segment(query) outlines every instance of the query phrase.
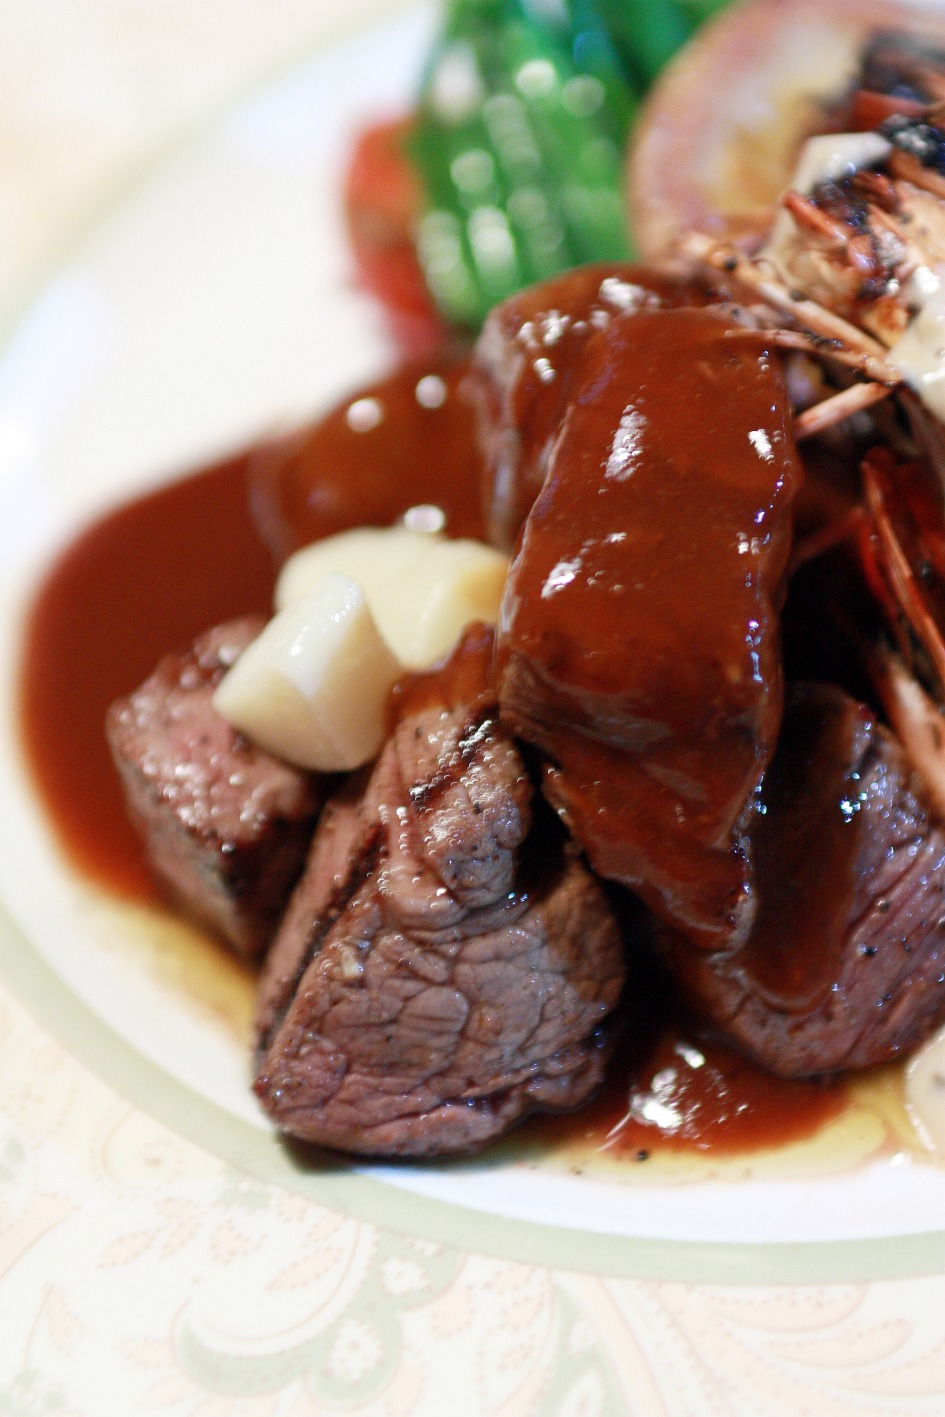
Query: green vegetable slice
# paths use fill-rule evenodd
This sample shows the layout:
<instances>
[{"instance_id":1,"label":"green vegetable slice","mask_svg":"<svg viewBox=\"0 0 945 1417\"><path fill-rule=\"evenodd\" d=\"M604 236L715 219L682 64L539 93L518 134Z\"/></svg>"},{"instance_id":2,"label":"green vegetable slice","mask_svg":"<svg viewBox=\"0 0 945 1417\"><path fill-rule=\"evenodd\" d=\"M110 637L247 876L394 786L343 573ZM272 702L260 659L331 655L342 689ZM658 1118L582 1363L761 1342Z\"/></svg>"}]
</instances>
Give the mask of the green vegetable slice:
<instances>
[{"instance_id":1,"label":"green vegetable slice","mask_svg":"<svg viewBox=\"0 0 945 1417\"><path fill-rule=\"evenodd\" d=\"M431 293L450 322L477 327L491 306L523 286L579 262L626 257L629 253L621 189L622 152L636 103L615 50L599 21L576 30L569 10L542 10L525 0L454 0L422 85L419 122L411 150L424 184L427 200L417 233L418 253Z\"/></svg>"},{"instance_id":2,"label":"green vegetable slice","mask_svg":"<svg viewBox=\"0 0 945 1417\"><path fill-rule=\"evenodd\" d=\"M727 0L449 0L443 28L429 60L421 86L418 123L409 149L426 193L416 238L419 260L433 298L449 323L475 329L495 303L526 285L579 263L630 258L633 246L627 229L622 178L624 147L641 98L658 71L699 24Z\"/></svg>"}]
</instances>

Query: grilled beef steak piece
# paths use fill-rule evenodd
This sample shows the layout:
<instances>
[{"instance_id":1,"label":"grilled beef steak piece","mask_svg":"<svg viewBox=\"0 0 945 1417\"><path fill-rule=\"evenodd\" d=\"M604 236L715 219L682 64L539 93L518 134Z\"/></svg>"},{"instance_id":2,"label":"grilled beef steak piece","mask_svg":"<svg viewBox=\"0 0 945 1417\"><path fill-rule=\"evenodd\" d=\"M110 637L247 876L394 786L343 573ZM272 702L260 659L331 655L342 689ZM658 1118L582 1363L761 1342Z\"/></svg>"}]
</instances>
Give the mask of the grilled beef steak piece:
<instances>
[{"instance_id":1,"label":"grilled beef steak piece","mask_svg":"<svg viewBox=\"0 0 945 1417\"><path fill-rule=\"evenodd\" d=\"M281 762L248 742L214 710L211 695L226 669L263 626L262 619L246 618L217 627L199 638L188 652L167 656L145 683L110 709L106 727L111 750L122 779L130 814L144 839L149 863L159 883L189 915L221 936L242 956L257 957L267 945L304 863L324 791L318 779Z\"/></svg>"},{"instance_id":2,"label":"grilled beef steak piece","mask_svg":"<svg viewBox=\"0 0 945 1417\"><path fill-rule=\"evenodd\" d=\"M547 810L537 827L531 822L533 789L514 744L498 722L489 694L454 701L449 666L440 682L444 694L414 696L368 779L355 779L326 807L308 864L267 962L259 996L257 1094L280 1128L297 1138L352 1152L417 1156L476 1150L535 1108L572 1108L585 1101L601 1080L606 1055L603 1024L618 1001L625 973L620 929L601 886L568 847Z\"/></svg>"},{"instance_id":3,"label":"grilled beef steak piece","mask_svg":"<svg viewBox=\"0 0 945 1417\"><path fill-rule=\"evenodd\" d=\"M787 1077L872 1065L909 1051L945 1018L945 829L930 819L919 787L898 743L865 707L830 685L804 685L792 691L778 748L761 790L761 809L752 832L758 905L754 929L744 946L733 951L702 951L668 931L659 938L669 964L698 1011L769 1070Z\"/></svg>"},{"instance_id":4,"label":"grilled beef steak piece","mask_svg":"<svg viewBox=\"0 0 945 1417\"><path fill-rule=\"evenodd\" d=\"M501 712L514 732L539 747L553 765L545 789L599 874L635 890L658 915L703 944L730 944L748 933L752 910L750 859L741 820L774 750L783 706L778 622L791 534L791 502L802 473L793 447L782 373L762 334L739 329L704 309L645 309L616 316L586 341L570 400L555 430L544 485L526 520L506 583L497 647Z\"/></svg>"}]
</instances>

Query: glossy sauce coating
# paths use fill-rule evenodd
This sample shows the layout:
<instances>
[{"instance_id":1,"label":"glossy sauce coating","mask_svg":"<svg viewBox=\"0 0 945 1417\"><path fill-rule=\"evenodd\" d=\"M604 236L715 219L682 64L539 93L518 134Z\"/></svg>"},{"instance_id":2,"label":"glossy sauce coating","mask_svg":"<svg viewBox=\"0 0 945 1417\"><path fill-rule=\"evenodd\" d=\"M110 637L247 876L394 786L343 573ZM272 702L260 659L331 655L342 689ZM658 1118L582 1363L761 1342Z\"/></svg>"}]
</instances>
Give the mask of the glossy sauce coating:
<instances>
[{"instance_id":1,"label":"glossy sauce coating","mask_svg":"<svg viewBox=\"0 0 945 1417\"><path fill-rule=\"evenodd\" d=\"M443 510L445 533L457 537L482 538L480 497L481 461L476 445L473 410L465 394L466 363L452 360L410 365L345 401L316 424L277 444L264 447L250 465L254 514L276 557L281 561L295 550L319 538L356 526L386 526L395 522L417 504L431 504Z\"/></svg>"},{"instance_id":2,"label":"glossy sauce coating","mask_svg":"<svg viewBox=\"0 0 945 1417\"><path fill-rule=\"evenodd\" d=\"M270 612L276 565L258 529L279 556L318 537L363 524L389 525L418 503L441 505L447 529L457 535L476 535L479 525L480 464L473 445L471 411L459 394L464 366L437 363L407 368L340 405L324 419L281 442L264 444L107 513L66 548L50 569L31 608L26 627L20 689L20 719L27 760L68 857L81 870L120 895L149 900L156 894L130 823L102 730L108 705L143 682L164 654L184 648L209 627L242 614Z\"/></svg>"},{"instance_id":3,"label":"glossy sauce coating","mask_svg":"<svg viewBox=\"0 0 945 1417\"><path fill-rule=\"evenodd\" d=\"M740 330L701 310L640 311L617 318L584 347L578 390L568 405L542 491L530 512L508 579L498 638L500 703L517 730L551 757L549 791L598 872L627 886L697 943L715 946L745 938L752 918L751 876L741 819L774 749L783 709L778 617L790 539L792 498L802 475L790 434L782 373L761 335Z\"/></svg>"},{"instance_id":4,"label":"glossy sauce coating","mask_svg":"<svg viewBox=\"0 0 945 1417\"><path fill-rule=\"evenodd\" d=\"M21 686L22 731L36 782L61 841L76 866L109 890L148 899L153 893L137 840L129 826L101 731L106 706L148 675L161 655L186 643L211 623L268 606L274 566L250 515L246 487L264 488L268 539L285 548L371 518L392 520L420 500L446 503L448 524L467 533L476 526L480 469L456 430L468 427L468 411L425 422L429 411L416 401L416 368L368 391L363 397L380 398L394 425L408 435L386 445L347 416L354 399L296 440L293 457L279 447L262 447L144 497L105 516L68 548L51 569L28 619ZM840 1107L840 1093L805 1084L783 1084L710 1040L696 1040L710 1066L694 1074L691 1032L672 1027L654 1043L655 1051L619 1066L599 1101L575 1116L530 1123L538 1135L586 1137L589 1144L632 1158L642 1149L657 1147L740 1149L808 1134ZM471 637L463 668L477 686L485 681L491 636ZM657 1074L683 1118L682 1125L661 1126L645 1100L655 1095ZM428 430L426 448L433 462L419 465L408 429L418 421ZM411 704L426 693L422 675L404 686ZM458 369L447 383L453 391L461 384ZM454 469L444 486L442 468Z\"/></svg>"},{"instance_id":5,"label":"glossy sauce coating","mask_svg":"<svg viewBox=\"0 0 945 1417\"><path fill-rule=\"evenodd\" d=\"M586 345L619 314L681 305L702 306L708 297L699 288L650 268L621 263L581 267L527 289L503 302L489 315L475 349L471 388L480 413L479 430L485 459L483 500L489 541L510 551L546 476L555 433L579 378Z\"/></svg>"},{"instance_id":6,"label":"glossy sauce coating","mask_svg":"<svg viewBox=\"0 0 945 1417\"><path fill-rule=\"evenodd\" d=\"M784 1080L772 1077L738 1052L690 1022L675 1019L659 1029L648 1049L626 1061L616 1060L598 1098L574 1118L540 1118L529 1125L542 1140L572 1142L576 1135L591 1149L631 1161L645 1162L655 1150L733 1155L807 1139L842 1111L847 1097L842 1079Z\"/></svg>"},{"instance_id":7,"label":"glossy sauce coating","mask_svg":"<svg viewBox=\"0 0 945 1417\"><path fill-rule=\"evenodd\" d=\"M847 712L828 716L818 695L797 695L779 742L777 755L762 787L762 812L756 819L753 835L757 872L759 907L743 966L768 1001L790 1011L808 1011L820 1005L838 974L846 935L863 887L857 867L863 848L864 814L861 776L874 722L866 706L851 704Z\"/></svg>"},{"instance_id":8,"label":"glossy sauce coating","mask_svg":"<svg viewBox=\"0 0 945 1417\"><path fill-rule=\"evenodd\" d=\"M26 624L20 690L20 721L27 760L68 857L80 869L117 894L150 900L155 894L137 835L131 827L103 730L108 706L142 682L166 653L185 647L208 627L243 614L266 611L271 600L274 566L252 522L246 493L248 456L241 456L138 499L101 517L65 550L51 568L33 604Z\"/></svg>"}]
</instances>

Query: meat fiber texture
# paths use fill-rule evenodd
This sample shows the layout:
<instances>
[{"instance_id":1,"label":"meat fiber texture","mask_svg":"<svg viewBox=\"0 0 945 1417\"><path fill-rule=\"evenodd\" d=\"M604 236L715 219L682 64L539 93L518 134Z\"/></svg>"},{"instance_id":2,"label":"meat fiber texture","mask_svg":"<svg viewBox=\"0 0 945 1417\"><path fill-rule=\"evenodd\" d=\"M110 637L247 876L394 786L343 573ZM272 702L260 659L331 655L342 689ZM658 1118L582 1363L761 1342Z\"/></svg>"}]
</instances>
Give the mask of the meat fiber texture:
<instances>
[{"instance_id":1,"label":"meat fiber texture","mask_svg":"<svg viewBox=\"0 0 945 1417\"><path fill-rule=\"evenodd\" d=\"M401 720L369 777L354 779L326 808L307 867L266 964L259 997L257 1094L280 1128L299 1139L356 1153L421 1156L477 1150L534 1109L570 1109L584 1102L601 1082L607 1051L604 1024L621 995L625 969L621 933L603 890L578 857L569 852L554 821L530 830L532 788L516 748L496 720L492 706L481 704L447 710L435 705Z\"/></svg>"},{"instance_id":2,"label":"meat fiber texture","mask_svg":"<svg viewBox=\"0 0 945 1417\"><path fill-rule=\"evenodd\" d=\"M929 814L921 789L897 741L865 708L831 685L802 685L792 692L777 753L765 781L755 828L758 910L752 935L740 950L700 953L686 939L663 932L660 942L670 965L698 1012L774 1074L798 1077L876 1064L907 1054L945 1019L945 831Z\"/></svg>"},{"instance_id":3,"label":"meat fiber texture","mask_svg":"<svg viewBox=\"0 0 945 1417\"><path fill-rule=\"evenodd\" d=\"M112 706L107 719L108 740L123 783L129 813L144 841L149 864L160 885L186 913L218 935L244 957L257 958L269 942L305 860L324 792L319 780L284 763L250 743L218 714L212 703L213 691L228 667L262 628L263 619L246 617L209 630L188 651L166 657L138 689Z\"/></svg>"}]
</instances>

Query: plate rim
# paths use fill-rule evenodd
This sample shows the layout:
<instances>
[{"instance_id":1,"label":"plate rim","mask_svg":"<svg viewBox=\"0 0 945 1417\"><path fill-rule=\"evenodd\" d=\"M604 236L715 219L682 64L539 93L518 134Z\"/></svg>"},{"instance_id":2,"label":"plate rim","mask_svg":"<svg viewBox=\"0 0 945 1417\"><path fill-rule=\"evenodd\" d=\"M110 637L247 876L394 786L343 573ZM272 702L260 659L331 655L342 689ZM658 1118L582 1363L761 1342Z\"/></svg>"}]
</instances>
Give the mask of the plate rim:
<instances>
[{"instance_id":1,"label":"plate rim","mask_svg":"<svg viewBox=\"0 0 945 1417\"><path fill-rule=\"evenodd\" d=\"M256 1178L396 1233L427 1239L456 1249L567 1271L617 1278L728 1285L847 1283L933 1277L945 1273L945 1231L824 1241L731 1242L618 1235L505 1216L423 1195L363 1174L346 1159L320 1158L318 1167L306 1166L278 1136L241 1120L168 1073L117 1033L62 980L0 901L0 979L71 1055L117 1094L174 1133ZM83 247L154 178L228 115L304 65L364 31L409 12L430 10L429 0L375 0L355 21L331 21L318 39L284 56L158 147L65 237L55 255L18 285L0 323L0 356L5 351L41 291L78 257Z\"/></svg>"},{"instance_id":2,"label":"plate rim","mask_svg":"<svg viewBox=\"0 0 945 1417\"><path fill-rule=\"evenodd\" d=\"M169 1074L114 1031L61 980L0 903L0 975L34 1017L84 1066L120 1096L173 1132L254 1177L395 1233L432 1241L460 1250L567 1271L630 1279L724 1285L836 1284L934 1277L945 1272L945 1231L824 1241L735 1242L622 1236L508 1217L422 1195L360 1173L346 1158L319 1157L318 1167L307 1165L278 1136L239 1119Z\"/></svg>"},{"instance_id":3,"label":"plate rim","mask_svg":"<svg viewBox=\"0 0 945 1417\"><path fill-rule=\"evenodd\" d=\"M411 13L435 13L435 0L362 0L363 7L353 19L333 8L318 11L323 16L318 33L292 45L261 68L234 83L207 108L178 125L164 137L156 140L136 162L93 195L66 223L46 257L14 283L0 307L0 359L4 354L45 288L69 265L110 219L128 205L154 179L240 107L263 95L270 87L337 46L353 40L360 32Z\"/></svg>"}]
</instances>

